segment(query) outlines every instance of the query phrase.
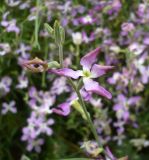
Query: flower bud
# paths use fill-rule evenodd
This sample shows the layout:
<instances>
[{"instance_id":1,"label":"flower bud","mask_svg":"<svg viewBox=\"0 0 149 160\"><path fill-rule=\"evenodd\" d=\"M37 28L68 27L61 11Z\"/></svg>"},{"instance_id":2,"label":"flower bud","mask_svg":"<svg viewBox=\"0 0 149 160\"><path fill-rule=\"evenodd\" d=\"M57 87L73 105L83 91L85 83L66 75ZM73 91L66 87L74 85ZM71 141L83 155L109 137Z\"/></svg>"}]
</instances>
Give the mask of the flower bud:
<instances>
[{"instance_id":1,"label":"flower bud","mask_svg":"<svg viewBox=\"0 0 149 160\"><path fill-rule=\"evenodd\" d=\"M79 32L74 33L72 35L73 43L77 45L80 45L81 44L83 39L82 38L82 34Z\"/></svg>"},{"instance_id":2,"label":"flower bud","mask_svg":"<svg viewBox=\"0 0 149 160\"><path fill-rule=\"evenodd\" d=\"M22 65L28 69L29 71L37 73L47 71L48 67L48 63L36 57L37 58L32 59L34 60L29 60L23 63Z\"/></svg>"}]
</instances>

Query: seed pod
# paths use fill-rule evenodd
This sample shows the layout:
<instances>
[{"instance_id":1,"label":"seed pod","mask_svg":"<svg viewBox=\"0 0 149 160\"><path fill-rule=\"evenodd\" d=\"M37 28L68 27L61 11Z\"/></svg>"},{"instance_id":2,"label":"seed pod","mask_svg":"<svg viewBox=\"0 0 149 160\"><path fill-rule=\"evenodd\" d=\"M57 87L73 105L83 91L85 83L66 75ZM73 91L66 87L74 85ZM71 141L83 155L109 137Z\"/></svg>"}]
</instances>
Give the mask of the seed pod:
<instances>
[{"instance_id":1,"label":"seed pod","mask_svg":"<svg viewBox=\"0 0 149 160\"><path fill-rule=\"evenodd\" d=\"M47 71L48 67L48 63L36 57L37 58L32 59L34 60L29 60L23 63L22 65L28 69L30 71L36 73Z\"/></svg>"}]
</instances>

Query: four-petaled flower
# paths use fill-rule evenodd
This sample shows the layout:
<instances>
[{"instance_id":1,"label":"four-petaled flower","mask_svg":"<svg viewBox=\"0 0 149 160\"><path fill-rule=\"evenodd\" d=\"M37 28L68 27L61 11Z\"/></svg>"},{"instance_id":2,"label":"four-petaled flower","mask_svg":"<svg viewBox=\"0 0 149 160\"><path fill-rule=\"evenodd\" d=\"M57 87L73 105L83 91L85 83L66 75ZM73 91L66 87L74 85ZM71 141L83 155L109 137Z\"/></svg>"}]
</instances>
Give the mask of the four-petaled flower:
<instances>
[{"instance_id":1,"label":"four-petaled flower","mask_svg":"<svg viewBox=\"0 0 149 160\"><path fill-rule=\"evenodd\" d=\"M1 113L4 115L9 111L13 113L17 113L17 108L15 106L15 101L12 101L9 103L4 102L2 105L3 108L2 109Z\"/></svg>"},{"instance_id":2,"label":"four-petaled flower","mask_svg":"<svg viewBox=\"0 0 149 160\"><path fill-rule=\"evenodd\" d=\"M99 95L103 96L109 99L113 98L112 97L111 93L109 92L101 86L97 82L92 79L97 78L105 74L106 74L106 72L114 68L113 66L107 66L95 64L97 57L98 53L99 55L100 48L96 48L96 49L90 52L81 59L80 63L83 68L83 70L79 70L75 71L71 69L67 68L57 69L53 69L47 70L51 73L52 73L63 76L68 77L75 79L78 79L79 77L83 77L83 79L84 87L86 91L91 93L95 93Z\"/></svg>"}]
</instances>

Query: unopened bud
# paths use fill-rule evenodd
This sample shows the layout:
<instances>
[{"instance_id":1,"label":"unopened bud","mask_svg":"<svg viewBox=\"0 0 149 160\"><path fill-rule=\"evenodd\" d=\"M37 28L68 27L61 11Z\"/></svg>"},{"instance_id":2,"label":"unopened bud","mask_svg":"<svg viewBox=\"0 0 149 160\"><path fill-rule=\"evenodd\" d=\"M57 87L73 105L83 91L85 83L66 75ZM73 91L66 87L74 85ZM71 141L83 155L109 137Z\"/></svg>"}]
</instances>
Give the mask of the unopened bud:
<instances>
[{"instance_id":1,"label":"unopened bud","mask_svg":"<svg viewBox=\"0 0 149 160\"><path fill-rule=\"evenodd\" d=\"M29 71L37 73L47 71L48 67L48 63L36 57L37 58L32 59L34 60L29 60L23 63L22 65L28 69Z\"/></svg>"}]
</instances>

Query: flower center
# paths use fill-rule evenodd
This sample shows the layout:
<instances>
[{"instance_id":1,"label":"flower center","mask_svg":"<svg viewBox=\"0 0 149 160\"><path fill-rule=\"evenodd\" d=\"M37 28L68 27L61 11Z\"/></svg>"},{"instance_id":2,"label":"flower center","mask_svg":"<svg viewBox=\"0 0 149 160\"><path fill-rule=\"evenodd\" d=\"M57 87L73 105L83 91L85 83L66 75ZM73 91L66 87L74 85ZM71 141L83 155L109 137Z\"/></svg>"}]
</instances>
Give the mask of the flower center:
<instances>
[{"instance_id":1,"label":"flower center","mask_svg":"<svg viewBox=\"0 0 149 160\"><path fill-rule=\"evenodd\" d=\"M86 70L84 70L83 73L84 77L90 77L91 75L90 71Z\"/></svg>"}]
</instances>

